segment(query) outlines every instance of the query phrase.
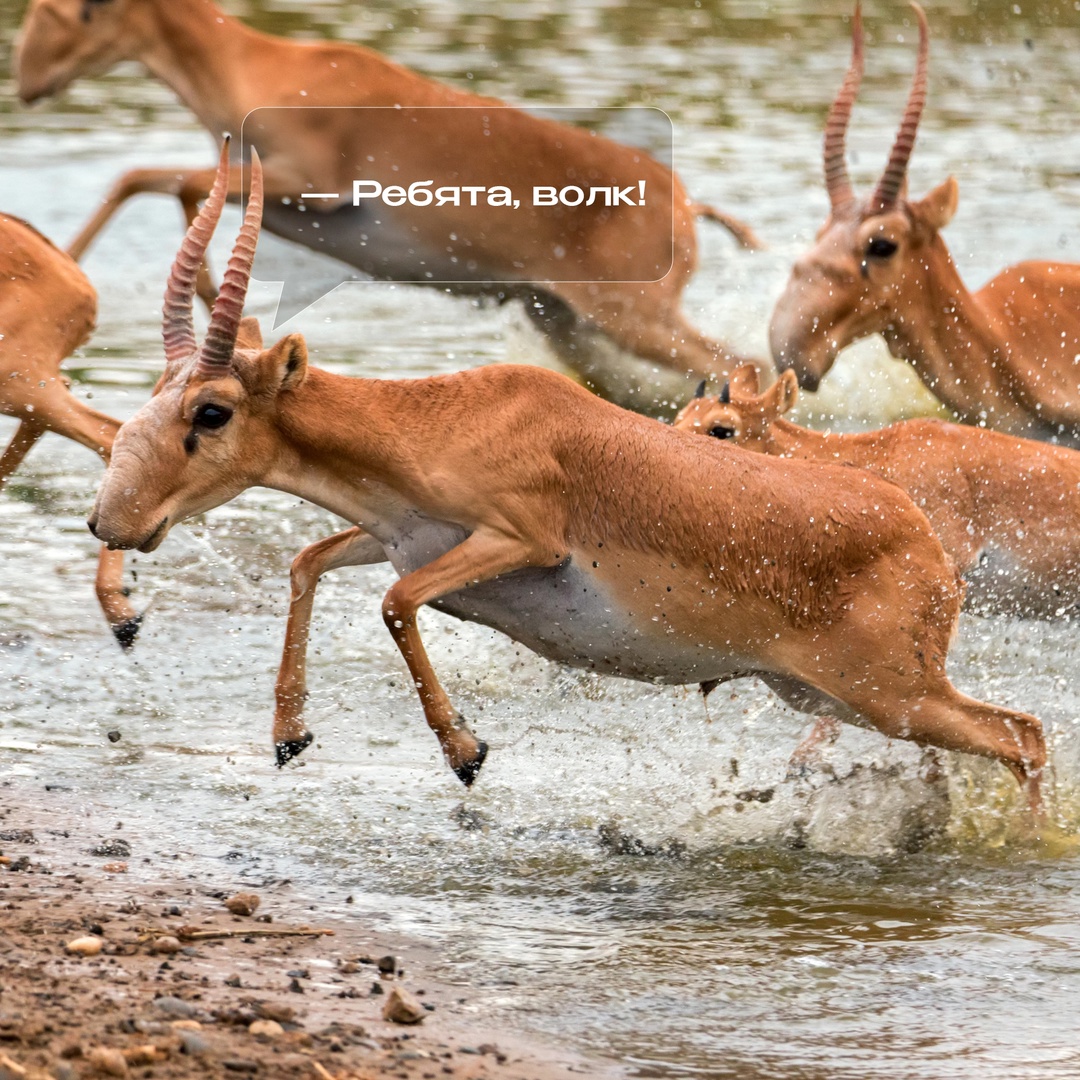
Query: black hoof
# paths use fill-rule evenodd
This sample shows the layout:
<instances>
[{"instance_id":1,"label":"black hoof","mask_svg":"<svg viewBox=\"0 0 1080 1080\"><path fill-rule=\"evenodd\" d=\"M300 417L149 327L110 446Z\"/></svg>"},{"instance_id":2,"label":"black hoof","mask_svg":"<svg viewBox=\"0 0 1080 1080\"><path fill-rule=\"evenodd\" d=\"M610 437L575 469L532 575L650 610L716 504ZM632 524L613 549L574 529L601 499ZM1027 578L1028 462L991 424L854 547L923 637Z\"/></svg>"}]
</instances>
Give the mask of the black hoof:
<instances>
[{"instance_id":1,"label":"black hoof","mask_svg":"<svg viewBox=\"0 0 1080 1080\"><path fill-rule=\"evenodd\" d=\"M454 769L455 774L467 788L473 784L487 756L488 746L485 742L481 741L478 745L477 755L473 760Z\"/></svg>"},{"instance_id":2,"label":"black hoof","mask_svg":"<svg viewBox=\"0 0 1080 1080\"><path fill-rule=\"evenodd\" d=\"M302 738L295 740L291 740L275 744L276 765L280 768L286 765L288 761L299 755L313 740L313 734L306 731Z\"/></svg>"},{"instance_id":3,"label":"black hoof","mask_svg":"<svg viewBox=\"0 0 1080 1080\"><path fill-rule=\"evenodd\" d=\"M132 647L137 636L143 620L143 615L137 615L121 624L112 626L112 631L121 648L126 651Z\"/></svg>"}]
</instances>

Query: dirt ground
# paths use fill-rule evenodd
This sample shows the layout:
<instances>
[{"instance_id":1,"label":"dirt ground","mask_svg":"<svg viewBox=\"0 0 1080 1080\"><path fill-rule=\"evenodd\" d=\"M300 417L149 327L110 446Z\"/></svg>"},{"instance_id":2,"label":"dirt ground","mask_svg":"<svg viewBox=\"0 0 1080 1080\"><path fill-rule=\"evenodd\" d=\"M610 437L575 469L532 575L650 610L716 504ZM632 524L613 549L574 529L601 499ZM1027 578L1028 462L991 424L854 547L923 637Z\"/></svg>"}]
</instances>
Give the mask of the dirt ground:
<instances>
[{"instance_id":1,"label":"dirt ground","mask_svg":"<svg viewBox=\"0 0 1080 1080\"><path fill-rule=\"evenodd\" d=\"M0 1080L80 1080L85 1077L247 1077L359 1080L392 1076L413 1080L453 1077L462 1080L555 1080L576 1075L615 1077L623 1072L609 1063L581 1059L560 1047L538 1045L468 1011L467 990L426 979L424 948L379 940L356 921L338 916L320 921L319 906L282 881L264 890L252 915L232 914L225 902L253 892L251 886L178 859L144 857L136 825L108 820L73 794L47 790L39 781L0 780ZM397 990L405 991L405 1009L422 1018L418 1023L395 1023L382 1015ZM305 928L333 933L296 934Z\"/></svg>"}]
</instances>

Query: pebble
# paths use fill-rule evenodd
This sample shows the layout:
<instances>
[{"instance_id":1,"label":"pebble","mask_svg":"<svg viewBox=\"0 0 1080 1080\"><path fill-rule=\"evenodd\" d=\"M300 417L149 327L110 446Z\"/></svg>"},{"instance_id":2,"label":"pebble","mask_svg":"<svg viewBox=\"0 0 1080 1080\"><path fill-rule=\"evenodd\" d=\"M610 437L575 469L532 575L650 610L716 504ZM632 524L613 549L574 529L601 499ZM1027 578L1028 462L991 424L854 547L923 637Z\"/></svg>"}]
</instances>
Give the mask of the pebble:
<instances>
[{"instance_id":1,"label":"pebble","mask_svg":"<svg viewBox=\"0 0 1080 1080\"><path fill-rule=\"evenodd\" d=\"M118 874L123 874L128 872L128 864L125 862L110 862L101 866L104 872Z\"/></svg>"},{"instance_id":2,"label":"pebble","mask_svg":"<svg viewBox=\"0 0 1080 1080\"><path fill-rule=\"evenodd\" d=\"M222 1063L226 1070L237 1072L254 1073L258 1071L259 1067L256 1062L242 1059L226 1059Z\"/></svg>"},{"instance_id":3,"label":"pebble","mask_svg":"<svg viewBox=\"0 0 1080 1080\"><path fill-rule=\"evenodd\" d=\"M102 842L89 850L89 854L100 857L127 858L131 856L132 852L130 844L122 838L114 838Z\"/></svg>"},{"instance_id":4,"label":"pebble","mask_svg":"<svg viewBox=\"0 0 1080 1080\"><path fill-rule=\"evenodd\" d=\"M122 737L121 732L117 730L112 730L107 733L107 737L110 743L116 743L120 741Z\"/></svg>"},{"instance_id":5,"label":"pebble","mask_svg":"<svg viewBox=\"0 0 1080 1080\"><path fill-rule=\"evenodd\" d=\"M174 1016L192 1019L199 1010L195 1005L185 1000L170 996L163 996L155 1000L154 1004L161 1011Z\"/></svg>"},{"instance_id":6,"label":"pebble","mask_svg":"<svg viewBox=\"0 0 1080 1080\"><path fill-rule=\"evenodd\" d=\"M99 955L103 948L103 942L100 937L92 936L83 936L68 942L65 948L68 953L87 957Z\"/></svg>"},{"instance_id":7,"label":"pebble","mask_svg":"<svg viewBox=\"0 0 1080 1080\"><path fill-rule=\"evenodd\" d=\"M204 1037L192 1030L182 1029L177 1033L181 1043L181 1052L189 1056L198 1056L206 1052L209 1048L209 1044Z\"/></svg>"},{"instance_id":8,"label":"pebble","mask_svg":"<svg viewBox=\"0 0 1080 1080\"><path fill-rule=\"evenodd\" d=\"M170 955L179 952L182 947L180 941L175 937L166 935L156 938L151 944L150 951L155 954Z\"/></svg>"},{"instance_id":9,"label":"pebble","mask_svg":"<svg viewBox=\"0 0 1080 1080\"><path fill-rule=\"evenodd\" d=\"M105 1047L93 1047L86 1052L86 1059L88 1064L99 1072L112 1076L125 1077L129 1075L128 1063L121 1052L117 1049Z\"/></svg>"},{"instance_id":10,"label":"pebble","mask_svg":"<svg viewBox=\"0 0 1080 1080\"><path fill-rule=\"evenodd\" d=\"M390 991L382 1011L383 1019L397 1024L418 1024L426 1017L427 1013L420 1002L411 994L399 986L393 986Z\"/></svg>"},{"instance_id":11,"label":"pebble","mask_svg":"<svg viewBox=\"0 0 1080 1080\"><path fill-rule=\"evenodd\" d=\"M248 1030L249 1034L258 1037L263 1037L269 1039L274 1039L279 1037L284 1034L284 1028L278 1022L271 1020L256 1020L249 1025Z\"/></svg>"},{"instance_id":12,"label":"pebble","mask_svg":"<svg viewBox=\"0 0 1080 1080\"><path fill-rule=\"evenodd\" d=\"M141 1046L131 1047L123 1051L123 1055L129 1066L142 1066L153 1065L163 1058L163 1054L154 1044L146 1044Z\"/></svg>"},{"instance_id":13,"label":"pebble","mask_svg":"<svg viewBox=\"0 0 1080 1080\"><path fill-rule=\"evenodd\" d=\"M169 1028L174 1031L196 1031L201 1030L203 1025L200 1021L192 1019L183 1019L170 1022Z\"/></svg>"},{"instance_id":14,"label":"pebble","mask_svg":"<svg viewBox=\"0 0 1080 1080\"><path fill-rule=\"evenodd\" d=\"M397 968L397 958L392 955L386 955L379 958L377 962L378 969L381 973L388 974L393 974Z\"/></svg>"},{"instance_id":15,"label":"pebble","mask_svg":"<svg viewBox=\"0 0 1080 1080\"><path fill-rule=\"evenodd\" d=\"M224 900L225 907L234 915L247 916L253 915L260 903L260 898L254 894L237 894Z\"/></svg>"}]
</instances>

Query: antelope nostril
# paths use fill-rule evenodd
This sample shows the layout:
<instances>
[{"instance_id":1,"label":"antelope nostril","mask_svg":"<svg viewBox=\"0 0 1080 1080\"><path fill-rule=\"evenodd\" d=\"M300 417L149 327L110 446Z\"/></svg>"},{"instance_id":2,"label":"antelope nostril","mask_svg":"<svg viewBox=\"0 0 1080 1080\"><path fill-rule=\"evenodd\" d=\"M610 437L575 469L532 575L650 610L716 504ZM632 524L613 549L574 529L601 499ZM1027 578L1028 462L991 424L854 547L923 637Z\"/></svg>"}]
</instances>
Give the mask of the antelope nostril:
<instances>
[{"instance_id":1,"label":"antelope nostril","mask_svg":"<svg viewBox=\"0 0 1080 1080\"><path fill-rule=\"evenodd\" d=\"M92 535L97 536L96 528L98 520L98 515L95 513L88 519L87 524L88 528Z\"/></svg>"}]
</instances>

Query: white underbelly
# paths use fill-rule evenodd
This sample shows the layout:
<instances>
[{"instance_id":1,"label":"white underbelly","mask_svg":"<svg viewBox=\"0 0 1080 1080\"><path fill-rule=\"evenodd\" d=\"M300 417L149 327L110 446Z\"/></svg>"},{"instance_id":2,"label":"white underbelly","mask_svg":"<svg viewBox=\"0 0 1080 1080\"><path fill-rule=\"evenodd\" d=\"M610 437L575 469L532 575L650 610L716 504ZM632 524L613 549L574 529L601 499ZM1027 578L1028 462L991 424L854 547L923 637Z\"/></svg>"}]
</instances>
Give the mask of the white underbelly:
<instances>
[{"instance_id":1,"label":"white underbelly","mask_svg":"<svg viewBox=\"0 0 1080 1080\"><path fill-rule=\"evenodd\" d=\"M746 659L693 640L691 636L677 634L660 619L643 615L633 619L614 602L599 578L571 558L557 567L520 570L446 596L430 605L466 621L476 622L496 629L541 655L572 666L644 681L680 684L727 678L738 673L749 673ZM466 539L465 529L417 519L383 546L395 570L403 577Z\"/></svg>"}]
</instances>

